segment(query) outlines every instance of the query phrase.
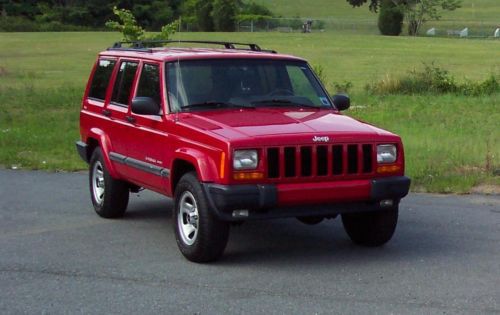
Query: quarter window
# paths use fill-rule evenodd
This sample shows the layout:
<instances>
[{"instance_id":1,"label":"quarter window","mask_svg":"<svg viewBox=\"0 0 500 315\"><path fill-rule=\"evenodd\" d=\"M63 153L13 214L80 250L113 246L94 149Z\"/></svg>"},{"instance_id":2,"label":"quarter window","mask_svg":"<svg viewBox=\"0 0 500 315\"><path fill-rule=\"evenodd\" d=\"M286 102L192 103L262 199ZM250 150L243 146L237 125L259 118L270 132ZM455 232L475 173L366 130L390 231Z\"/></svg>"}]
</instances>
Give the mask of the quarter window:
<instances>
[{"instance_id":1,"label":"quarter window","mask_svg":"<svg viewBox=\"0 0 500 315\"><path fill-rule=\"evenodd\" d=\"M116 79L113 90L111 101L115 103L121 104L128 105L132 86L138 65L138 63L136 62L125 61L120 64L120 68L118 73Z\"/></svg>"},{"instance_id":2,"label":"quarter window","mask_svg":"<svg viewBox=\"0 0 500 315\"><path fill-rule=\"evenodd\" d=\"M99 59L96 69L94 73L89 93L89 97L95 99L104 100L106 96L106 92L110 79L114 67L116 62L113 60Z\"/></svg>"}]
</instances>

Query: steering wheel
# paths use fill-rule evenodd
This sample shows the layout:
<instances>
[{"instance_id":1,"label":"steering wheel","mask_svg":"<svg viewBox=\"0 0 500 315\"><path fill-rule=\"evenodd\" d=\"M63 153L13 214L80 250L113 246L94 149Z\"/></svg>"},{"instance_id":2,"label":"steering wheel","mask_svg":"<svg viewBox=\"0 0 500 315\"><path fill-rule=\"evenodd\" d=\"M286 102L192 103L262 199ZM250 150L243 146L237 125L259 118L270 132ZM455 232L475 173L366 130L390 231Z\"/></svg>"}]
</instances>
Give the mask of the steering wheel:
<instances>
[{"instance_id":1,"label":"steering wheel","mask_svg":"<svg viewBox=\"0 0 500 315\"><path fill-rule=\"evenodd\" d=\"M272 91L267 95L271 96L282 95L289 96L293 96L294 94L291 90L283 88L279 88Z\"/></svg>"}]
</instances>

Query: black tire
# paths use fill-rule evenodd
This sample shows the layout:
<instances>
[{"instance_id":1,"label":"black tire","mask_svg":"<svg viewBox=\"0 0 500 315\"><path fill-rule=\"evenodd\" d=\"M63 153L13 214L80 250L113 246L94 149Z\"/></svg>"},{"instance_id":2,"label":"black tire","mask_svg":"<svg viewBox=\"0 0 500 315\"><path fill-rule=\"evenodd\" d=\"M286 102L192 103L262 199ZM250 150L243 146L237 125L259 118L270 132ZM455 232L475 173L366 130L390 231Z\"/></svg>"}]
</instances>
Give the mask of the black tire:
<instances>
[{"instance_id":1,"label":"black tire","mask_svg":"<svg viewBox=\"0 0 500 315\"><path fill-rule=\"evenodd\" d=\"M106 167L100 148L96 148L93 153L90 161L89 172L89 185L92 202L96 213L100 216L106 218L115 218L123 216L127 207L129 199L129 187L128 183L112 178Z\"/></svg>"},{"instance_id":2,"label":"black tire","mask_svg":"<svg viewBox=\"0 0 500 315\"><path fill-rule=\"evenodd\" d=\"M370 212L350 213L342 214L342 220L344 228L346 232L354 243L364 246L373 247L381 246L389 241L392 237L396 228L398 217L398 208L397 206L391 209Z\"/></svg>"},{"instance_id":3,"label":"black tire","mask_svg":"<svg viewBox=\"0 0 500 315\"><path fill-rule=\"evenodd\" d=\"M297 219L298 220L303 223L309 225L315 225L321 223L324 219L324 217L318 216L304 216L302 217L296 217Z\"/></svg>"},{"instance_id":4,"label":"black tire","mask_svg":"<svg viewBox=\"0 0 500 315\"><path fill-rule=\"evenodd\" d=\"M219 258L223 253L227 243L229 234L229 223L219 220L209 209L208 204L196 175L193 171L182 176L175 190L174 211L174 218L173 222L177 245L182 254L189 260L195 262L206 262L213 261Z\"/></svg>"}]
</instances>

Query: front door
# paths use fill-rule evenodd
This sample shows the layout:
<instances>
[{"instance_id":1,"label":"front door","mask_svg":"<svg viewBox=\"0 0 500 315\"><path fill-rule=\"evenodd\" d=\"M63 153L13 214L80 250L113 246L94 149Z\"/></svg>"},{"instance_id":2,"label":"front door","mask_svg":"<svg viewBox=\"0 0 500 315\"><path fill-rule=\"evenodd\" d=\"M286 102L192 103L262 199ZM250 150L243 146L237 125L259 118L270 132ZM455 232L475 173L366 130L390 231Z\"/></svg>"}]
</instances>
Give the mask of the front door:
<instances>
[{"instance_id":1,"label":"front door","mask_svg":"<svg viewBox=\"0 0 500 315\"><path fill-rule=\"evenodd\" d=\"M169 137L165 128L168 123L164 114L165 108L164 104L163 89L161 83L161 79L163 70L159 63L151 62L144 62L140 64L140 71L135 90L134 97L150 97L158 106L158 115L140 115L130 112L131 121L134 126L128 138L127 146L128 164L134 167L129 174L133 181L140 185L153 190L164 193L170 177L170 171L169 167L172 154L169 147Z\"/></svg>"}]
</instances>

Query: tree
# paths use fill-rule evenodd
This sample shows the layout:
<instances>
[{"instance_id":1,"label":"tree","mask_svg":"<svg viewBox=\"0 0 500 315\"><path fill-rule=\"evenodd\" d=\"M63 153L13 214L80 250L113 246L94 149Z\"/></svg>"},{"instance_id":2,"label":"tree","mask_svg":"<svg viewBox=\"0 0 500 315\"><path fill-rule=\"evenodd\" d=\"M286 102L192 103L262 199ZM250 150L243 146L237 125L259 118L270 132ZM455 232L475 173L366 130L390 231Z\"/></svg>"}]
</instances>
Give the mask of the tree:
<instances>
[{"instance_id":1,"label":"tree","mask_svg":"<svg viewBox=\"0 0 500 315\"><path fill-rule=\"evenodd\" d=\"M214 27L216 31L221 31L230 32L235 31L236 25L237 5L236 1L232 0L214 0L213 4L213 8L211 14L213 21Z\"/></svg>"},{"instance_id":2,"label":"tree","mask_svg":"<svg viewBox=\"0 0 500 315\"><path fill-rule=\"evenodd\" d=\"M431 20L439 20L441 17L441 12L446 10L451 11L461 7L461 0L416 0L401 6L405 13L406 18L408 23L408 31L409 35L417 35L421 27L426 21Z\"/></svg>"},{"instance_id":3,"label":"tree","mask_svg":"<svg viewBox=\"0 0 500 315\"><path fill-rule=\"evenodd\" d=\"M369 7L370 11L377 12L381 0L370 0L370 2ZM365 4L368 0L345 0L349 3L354 7L359 7Z\"/></svg>"},{"instance_id":4,"label":"tree","mask_svg":"<svg viewBox=\"0 0 500 315\"><path fill-rule=\"evenodd\" d=\"M397 36L401 34L404 15L401 11L399 6L395 5L392 0L382 0L378 19L378 27L380 31L383 35Z\"/></svg>"},{"instance_id":5,"label":"tree","mask_svg":"<svg viewBox=\"0 0 500 315\"><path fill-rule=\"evenodd\" d=\"M136 19L132 13L128 10L124 9L119 9L114 6L113 11L120 21L121 22L113 21L107 21L106 26L114 30L122 33L124 41L131 41L154 40L167 40L174 34L177 29L178 21L175 21L169 24L163 26L159 34L147 36L145 30L138 24Z\"/></svg>"},{"instance_id":6,"label":"tree","mask_svg":"<svg viewBox=\"0 0 500 315\"><path fill-rule=\"evenodd\" d=\"M418 35L418 31L425 22L431 20L440 20L442 11L452 11L461 7L461 0L390 0L396 5L397 5L404 14L408 25L408 31L409 35ZM370 1L369 7L371 11L376 12L380 6L382 0L345 0L354 7L358 7Z\"/></svg>"}]
</instances>

